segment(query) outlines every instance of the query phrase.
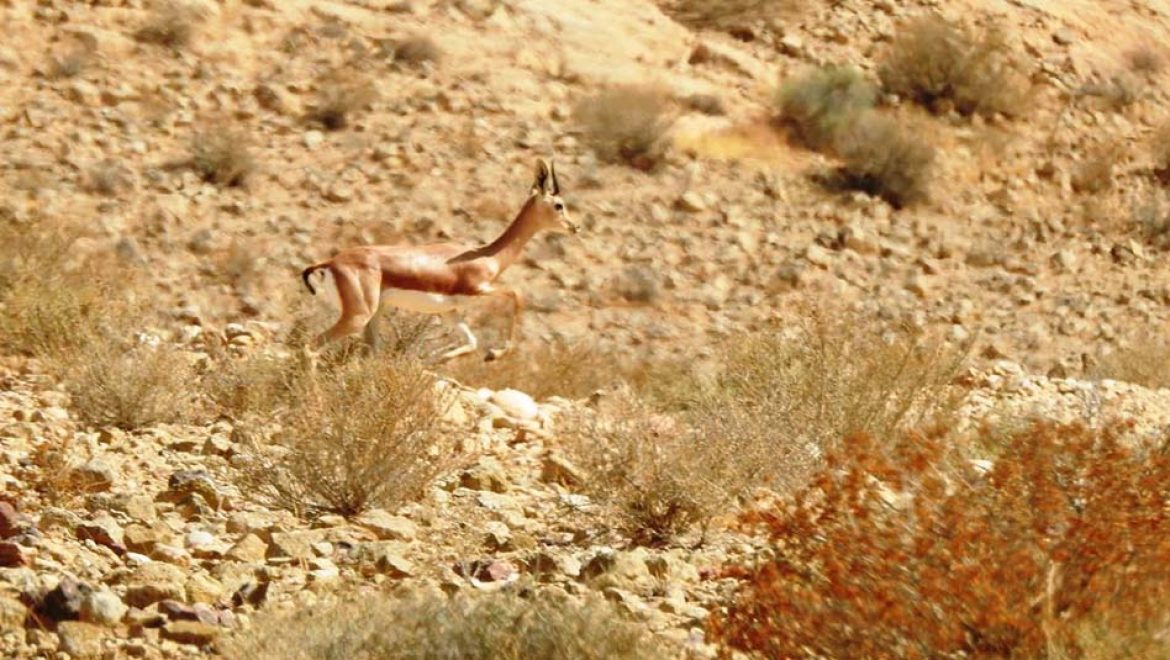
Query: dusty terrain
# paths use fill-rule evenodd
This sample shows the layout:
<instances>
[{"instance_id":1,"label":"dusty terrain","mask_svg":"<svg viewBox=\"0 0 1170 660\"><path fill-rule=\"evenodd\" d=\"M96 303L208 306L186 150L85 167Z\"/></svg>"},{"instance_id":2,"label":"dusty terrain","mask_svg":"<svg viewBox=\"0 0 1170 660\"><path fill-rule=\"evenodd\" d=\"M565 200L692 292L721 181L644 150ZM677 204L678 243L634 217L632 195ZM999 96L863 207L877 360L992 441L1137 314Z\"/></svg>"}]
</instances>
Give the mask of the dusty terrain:
<instances>
[{"instance_id":1,"label":"dusty terrain","mask_svg":"<svg viewBox=\"0 0 1170 660\"><path fill-rule=\"evenodd\" d=\"M218 342L242 352L294 353L283 341L298 321L322 330L329 321L331 288L310 299L299 278L301 268L353 244L494 239L527 197L535 158L555 157L566 201L583 230L578 236L539 236L504 280L527 296L520 353L557 340L588 344L614 363L644 358L710 361L740 333L789 322L811 298L852 305L868 315L974 342L964 420L1033 415L1094 424L1133 418L1139 437L1156 437L1170 422L1170 392L1097 377L1096 365L1149 334L1164 333L1170 314L1170 265L1136 218L1164 194L1150 175L1150 136L1170 115L1168 72L1133 73L1128 62L1133 49L1170 42L1170 4L1160 2L979 0L815 2L787 17L749 23L748 34L683 25L651 0L203 1L189 44L176 49L134 38L151 11L143 0L76 1L0 1L0 186L0 219L18 223L72 222L76 254L111 253L132 266L153 311L136 330L203 359ZM308 606L339 593L486 590L528 579L579 596L596 590L683 655L711 655L704 624L728 600L735 582L712 577L725 564L752 560L764 542L718 525L707 543L633 549L561 472L554 455L558 415L586 403L453 385L460 399L444 420L460 456L419 501L395 511L311 520L258 506L235 481L244 432L227 419L204 424L168 424L130 431L92 427L75 418L65 388L35 359L13 354L0 361L0 493L16 510L0 512L0 652L17 657L181 657L215 653L217 638L246 626L258 612ZM872 74L901 22L934 8L949 17L1001 23L1029 66L1030 102L1018 119L921 115L939 155L929 200L901 210L861 193L828 193L812 176L833 166L830 158L791 144L769 126L777 82L816 65L847 61ZM726 113L712 117L678 105L665 164L653 173L598 161L572 118L576 101L612 83L655 84L679 100L699 94L717 97ZM194 135L208 125L236 132L250 143L256 169L241 186L216 186L185 165ZM323 74L338 70L367 77L377 92L336 131L308 121ZM61 447L90 485L82 497L51 498L32 490L40 447ZM432 37L442 57L418 66L394 62L386 45L417 35ZM1108 145L1115 146L1109 186L1077 191L1078 171ZM1119 109L1086 92L1123 74L1137 97ZM55 592L66 612L63 625L35 625L60 613L30 610L30 595ZM499 339L499 310L487 304L475 318L487 344ZM82 51L85 63L75 75L59 75L60 60ZM528 390L497 370L492 383Z\"/></svg>"}]
</instances>

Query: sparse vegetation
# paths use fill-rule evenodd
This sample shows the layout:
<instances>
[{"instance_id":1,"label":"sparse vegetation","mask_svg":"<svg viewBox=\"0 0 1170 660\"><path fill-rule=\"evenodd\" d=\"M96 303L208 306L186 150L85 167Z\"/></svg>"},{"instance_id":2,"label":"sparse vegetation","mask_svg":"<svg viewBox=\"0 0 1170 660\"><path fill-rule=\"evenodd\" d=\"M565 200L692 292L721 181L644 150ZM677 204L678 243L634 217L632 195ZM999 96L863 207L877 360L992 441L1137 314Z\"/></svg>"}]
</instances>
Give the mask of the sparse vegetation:
<instances>
[{"instance_id":1,"label":"sparse vegetation","mask_svg":"<svg viewBox=\"0 0 1170 660\"><path fill-rule=\"evenodd\" d=\"M115 427L127 430L134 430L162 423L172 423L188 419L193 410L194 370L189 359L177 350L166 347L139 346L128 350L116 343L96 343L85 347L79 354L70 357L70 364L61 366L70 396L70 406L80 421L93 427Z\"/></svg>"},{"instance_id":2,"label":"sparse vegetation","mask_svg":"<svg viewBox=\"0 0 1170 660\"><path fill-rule=\"evenodd\" d=\"M790 130L797 139L810 148L821 150L832 149L839 133L855 122L861 113L873 107L876 99L876 88L855 68L847 66L828 66L810 72L782 84L777 95L778 121Z\"/></svg>"},{"instance_id":3,"label":"sparse vegetation","mask_svg":"<svg viewBox=\"0 0 1170 660\"><path fill-rule=\"evenodd\" d=\"M68 358L87 346L114 338L125 338L128 331L131 287L123 279L126 275L125 269L99 255L79 255L70 250L75 238L65 227L27 227L13 224L0 231L0 235L10 238L0 262L0 299L4 312L0 317L0 346L5 352L68 362Z\"/></svg>"},{"instance_id":4,"label":"sparse vegetation","mask_svg":"<svg viewBox=\"0 0 1170 660\"><path fill-rule=\"evenodd\" d=\"M329 130L339 130L347 126L352 114L366 108L377 99L377 91L371 80L359 74L340 71L336 71L321 78L317 84L316 104L310 114L310 119L319 123Z\"/></svg>"},{"instance_id":5,"label":"sparse vegetation","mask_svg":"<svg viewBox=\"0 0 1170 660\"><path fill-rule=\"evenodd\" d=\"M1081 193L1095 194L1103 192L1113 187L1114 168L1117 162L1124 154L1124 147L1120 142L1110 141L1092 148L1087 156L1083 159L1074 172L1071 180L1071 184L1074 190Z\"/></svg>"},{"instance_id":6,"label":"sparse vegetation","mask_svg":"<svg viewBox=\"0 0 1170 660\"><path fill-rule=\"evenodd\" d=\"M746 578L738 602L714 624L714 637L734 649L770 657L859 655L1041 657L1160 657L1167 651L1160 632L1170 625L1164 605L1170 587L1164 573L1170 550L1164 485L1170 477L1170 452L1125 446L1116 433L1039 424L1013 437L985 476L962 465L953 444L935 435L854 436L831 451L816 477L790 501L746 516L770 536L776 556L758 567L732 572Z\"/></svg>"},{"instance_id":7,"label":"sparse vegetation","mask_svg":"<svg viewBox=\"0 0 1170 660\"><path fill-rule=\"evenodd\" d=\"M280 358L269 356L252 356L241 358L225 357L216 364L214 369L204 377L203 388L208 397L218 410L235 420L243 420L254 417L271 418L284 409L292 402L300 381L309 376L302 361L290 358Z\"/></svg>"},{"instance_id":8,"label":"sparse vegetation","mask_svg":"<svg viewBox=\"0 0 1170 660\"><path fill-rule=\"evenodd\" d=\"M796 0L676 0L664 8L671 17L683 24L696 29L741 29L755 22L764 22L779 18L790 18L798 14L804 4Z\"/></svg>"},{"instance_id":9,"label":"sparse vegetation","mask_svg":"<svg viewBox=\"0 0 1170 660\"><path fill-rule=\"evenodd\" d=\"M1154 134L1152 141L1151 148L1154 166L1153 171L1155 176L1160 183L1170 186L1170 121L1160 127Z\"/></svg>"},{"instance_id":10,"label":"sparse vegetation","mask_svg":"<svg viewBox=\"0 0 1170 660\"><path fill-rule=\"evenodd\" d=\"M1081 86L1078 91L1080 95L1099 99L1106 108L1116 112L1120 112L1137 102L1141 95L1141 82L1127 72L1120 72L1112 75L1106 79L1089 82Z\"/></svg>"},{"instance_id":11,"label":"sparse vegetation","mask_svg":"<svg viewBox=\"0 0 1170 660\"><path fill-rule=\"evenodd\" d=\"M249 490L260 500L304 515L325 511L353 515L371 506L391 507L415 497L443 467L448 452L438 425L449 401L416 361L378 357L370 359L354 358L317 377L306 376L293 384L293 397L280 435L271 446L256 447L248 471Z\"/></svg>"},{"instance_id":12,"label":"sparse vegetation","mask_svg":"<svg viewBox=\"0 0 1170 660\"><path fill-rule=\"evenodd\" d=\"M672 122L669 100L666 94L653 86L617 86L586 98L577 103L574 114L585 135L585 139L601 159L613 163L626 164L644 171L654 170L661 164L666 150L665 135Z\"/></svg>"},{"instance_id":13,"label":"sparse vegetation","mask_svg":"<svg viewBox=\"0 0 1170 660\"><path fill-rule=\"evenodd\" d=\"M978 31L969 26L950 22L936 15L915 20L902 28L896 36L891 50L878 71L885 90L918 103L936 113L943 114L953 109L964 116L974 114L1016 116L1025 109L1027 98L1025 81L1018 62L1002 30L994 28Z\"/></svg>"},{"instance_id":14,"label":"sparse vegetation","mask_svg":"<svg viewBox=\"0 0 1170 660\"><path fill-rule=\"evenodd\" d=\"M722 360L723 368L712 382L692 377L689 386L666 392L657 401L678 409L686 425L652 413L636 400L618 397L615 409L601 419L579 419L570 424L570 456L591 474L587 488L595 497L612 505L628 535L637 542L654 544L666 541L731 509L737 498L760 486L786 492L801 485L820 464L820 458L846 435L860 431L894 434L931 421L948 420L963 399L950 385L965 359L965 347L950 347L937 340L893 332L886 336L856 314L817 312L791 337L772 332L739 339Z\"/></svg>"},{"instance_id":15,"label":"sparse vegetation","mask_svg":"<svg viewBox=\"0 0 1170 660\"><path fill-rule=\"evenodd\" d=\"M1149 44L1141 44L1127 51L1125 56L1129 70L1137 74L1150 77L1159 75L1165 70L1167 58L1165 49Z\"/></svg>"},{"instance_id":16,"label":"sparse vegetation","mask_svg":"<svg viewBox=\"0 0 1170 660\"><path fill-rule=\"evenodd\" d=\"M594 600L578 605L545 595L526 600L506 592L449 600L441 595L397 599L386 596L366 597L357 602L303 610L292 615L261 617L256 629L237 637L229 647L232 655L263 660L306 660L320 658L419 658L423 659L464 658L470 660L522 660L532 658L570 658L582 660L647 659L668 656L661 643L653 643L638 628L620 620L608 603Z\"/></svg>"},{"instance_id":17,"label":"sparse vegetation","mask_svg":"<svg viewBox=\"0 0 1170 660\"><path fill-rule=\"evenodd\" d=\"M96 46L93 42L83 39L77 39L64 50L56 54L51 54L49 63L48 72L49 77L55 79L66 79L76 77L89 67L95 55Z\"/></svg>"},{"instance_id":18,"label":"sparse vegetation","mask_svg":"<svg viewBox=\"0 0 1170 660\"><path fill-rule=\"evenodd\" d=\"M195 33L196 27L203 19L203 14L199 8L182 0L156 0L151 7L150 15L134 35L140 41L168 47L174 49L180 49L189 45Z\"/></svg>"},{"instance_id":19,"label":"sparse vegetation","mask_svg":"<svg viewBox=\"0 0 1170 660\"><path fill-rule=\"evenodd\" d=\"M1130 338L1124 343L1101 355L1088 375L1095 379L1109 379L1131 383L1152 389L1163 388L1170 388L1170 342L1156 333L1143 333ZM1166 221L1170 226L1170 214L1167 214Z\"/></svg>"},{"instance_id":20,"label":"sparse vegetation","mask_svg":"<svg viewBox=\"0 0 1170 660\"><path fill-rule=\"evenodd\" d=\"M678 424L668 417L655 414L630 396L618 394L607 415L599 418L580 418L569 424L567 446L571 459L590 474L584 488L596 499L610 504L618 519L620 528L636 544L656 545L670 541L697 526L705 528L714 516L727 512L747 489L759 482L759 475L765 468L756 459L755 449L741 438L722 437L715 441Z\"/></svg>"},{"instance_id":21,"label":"sparse vegetation","mask_svg":"<svg viewBox=\"0 0 1170 660\"><path fill-rule=\"evenodd\" d=\"M205 181L221 186L231 187L243 185L255 168L255 162L251 153L250 139L245 132L222 123L214 123L196 132L191 144L191 164Z\"/></svg>"},{"instance_id":22,"label":"sparse vegetation","mask_svg":"<svg viewBox=\"0 0 1170 660\"><path fill-rule=\"evenodd\" d=\"M86 173L82 188L91 193L104 196L114 196L131 184L131 175L122 164L112 159L103 159L90 167Z\"/></svg>"},{"instance_id":23,"label":"sparse vegetation","mask_svg":"<svg viewBox=\"0 0 1170 660\"><path fill-rule=\"evenodd\" d=\"M908 130L891 117L872 111L863 114L853 123L836 135L835 150L843 162L840 183L848 188L859 190L884 199L897 209L927 198L936 155L935 149L924 139L922 131Z\"/></svg>"},{"instance_id":24,"label":"sparse vegetation","mask_svg":"<svg viewBox=\"0 0 1170 660\"><path fill-rule=\"evenodd\" d=\"M417 67L429 63L438 63L442 57L442 51L436 42L428 36L412 36L389 44L388 52L393 56L393 61L408 66Z\"/></svg>"}]
</instances>

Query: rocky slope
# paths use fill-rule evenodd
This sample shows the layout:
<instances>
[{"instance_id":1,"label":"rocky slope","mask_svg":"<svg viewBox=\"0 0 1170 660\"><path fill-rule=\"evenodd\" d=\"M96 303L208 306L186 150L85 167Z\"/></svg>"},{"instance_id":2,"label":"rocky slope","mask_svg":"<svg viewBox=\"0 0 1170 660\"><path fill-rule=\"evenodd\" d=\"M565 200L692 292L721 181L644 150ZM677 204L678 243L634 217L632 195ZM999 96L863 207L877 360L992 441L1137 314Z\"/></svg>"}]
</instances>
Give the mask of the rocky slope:
<instances>
[{"instance_id":1,"label":"rocky slope","mask_svg":"<svg viewBox=\"0 0 1170 660\"><path fill-rule=\"evenodd\" d=\"M259 346L284 333L308 306L298 270L341 246L355 243L493 237L524 200L534 157L555 155L571 209L587 230L579 237L540 238L508 278L530 301L523 328L527 348L558 336L597 344L604 352L709 357L736 333L791 318L810 297L852 302L880 316L977 340L967 419L1046 417L1095 423L1134 417L1140 437L1163 432L1170 393L1086 378L1083 367L1141 332L1163 329L1170 313L1167 265L1156 247L1143 242L1133 212L1157 198L1145 144L1167 113L1166 74L1134 74L1126 66L1133 48L1170 41L1170 9L1164 3L858 0L815 4L779 21L753 21L735 33L686 27L650 0L205 1L189 46L172 49L133 38L152 10L138 0L90 2L12 0L0 4L6 42L0 46L0 216L17 221L80 223L77 251L112 251L140 267L160 314L142 329L199 353L207 335ZM227 422L123 432L84 428L68 409L68 395L33 362L12 357L0 372L0 515L0 647L7 656L202 655L223 632L246 624L258 609L291 607L361 588L488 590L527 579L579 595L596 589L684 653L704 655L703 620L730 594L717 569L756 556L759 541L722 529L699 549L628 550L556 457L556 413L585 403L463 388L447 422L462 446L461 465L437 481L423 500L402 510L308 521L258 507L237 491L234 459L246 438ZM765 125L776 80L817 64L849 61L872 73L903 19L934 9L982 22L999 21L1028 61L1033 88L1029 112L1012 121L931 120L929 137L941 150L930 202L900 212L866 195L829 195L809 178L831 161L780 140ZM655 175L597 162L571 118L574 101L613 82L659 84L676 96L714 95L727 111L716 118L680 108L667 165ZM258 170L243 187L218 187L181 165L197 130L209 123L238 130L251 144ZM378 97L335 132L305 120L326 73L368 75ZM1110 187L1092 195L1075 190L1076 173L1098 148L1120 144ZM443 56L435 63L407 67L386 54L393 44L416 34L433 37ZM1137 97L1119 111L1086 92L1123 74ZM57 478L62 491L38 495L30 487ZM26 620L65 621L53 631L24 626ZM82 59L77 75L58 75L71 56ZM490 308L479 322L497 326Z\"/></svg>"}]
</instances>

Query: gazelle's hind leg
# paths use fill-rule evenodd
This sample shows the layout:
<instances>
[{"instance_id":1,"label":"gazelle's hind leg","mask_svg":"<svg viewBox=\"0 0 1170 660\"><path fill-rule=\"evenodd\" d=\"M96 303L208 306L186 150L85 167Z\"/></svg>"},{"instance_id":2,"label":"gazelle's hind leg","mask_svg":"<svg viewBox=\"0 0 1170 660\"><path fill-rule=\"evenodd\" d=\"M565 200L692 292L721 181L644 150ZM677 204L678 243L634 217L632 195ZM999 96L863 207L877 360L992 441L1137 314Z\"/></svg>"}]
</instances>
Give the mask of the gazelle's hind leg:
<instances>
[{"instance_id":1,"label":"gazelle's hind leg","mask_svg":"<svg viewBox=\"0 0 1170 660\"><path fill-rule=\"evenodd\" d=\"M366 269L358 272L342 269L334 269L334 279L341 305L341 315L337 322L317 338L315 347L319 349L327 343L361 332L372 319L378 308L380 283L378 270Z\"/></svg>"}]
</instances>

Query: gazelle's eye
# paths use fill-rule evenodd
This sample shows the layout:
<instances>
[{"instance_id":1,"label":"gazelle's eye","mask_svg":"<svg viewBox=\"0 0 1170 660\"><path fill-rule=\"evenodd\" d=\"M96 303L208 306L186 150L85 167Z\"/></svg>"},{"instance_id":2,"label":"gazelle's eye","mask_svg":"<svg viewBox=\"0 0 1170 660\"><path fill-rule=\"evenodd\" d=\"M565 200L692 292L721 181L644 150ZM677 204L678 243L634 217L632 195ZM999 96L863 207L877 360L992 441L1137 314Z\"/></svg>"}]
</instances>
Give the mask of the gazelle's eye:
<instances>
[{"instance_id":1,"label":"gazelle's eye","mask_svg":"<svg viewBox=\"0 0 1170 660\"><path fill-rule=\"evenodd\" d=\"M556 202L554 206L554 209L559 212L564 210L564 204L560 202Z\"/></svg>"}]
</instances>

